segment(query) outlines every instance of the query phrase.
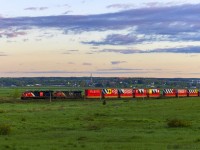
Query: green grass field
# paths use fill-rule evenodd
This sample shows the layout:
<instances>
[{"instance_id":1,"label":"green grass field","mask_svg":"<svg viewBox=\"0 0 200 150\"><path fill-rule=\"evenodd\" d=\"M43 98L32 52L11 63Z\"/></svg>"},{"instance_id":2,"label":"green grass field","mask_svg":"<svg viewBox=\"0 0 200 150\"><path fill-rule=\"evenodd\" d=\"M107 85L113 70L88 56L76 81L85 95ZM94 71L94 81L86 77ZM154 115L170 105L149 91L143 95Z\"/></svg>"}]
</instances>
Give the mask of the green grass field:
<instances>
[{"instance_id":1,"label":"green grass field","mask_svg":"<svg viewBox=\"0 0 200 150\"><path fill-rule=\"evenodd\" d=\"M98 100L87 100L83 101L61 100L50 102L42 100L32 101L22 101L19 99L12 100L12 94L4 101L2 100L6 98L6 93L12 92L15 93L15 89L9 89L5 91L1 89L0 98L2 101L0 104L0 149L25 150L63 150L80 149L93 150L99 149L114 150L118 149L137 150L143 149L147 150L176 149L200 149L200 98L181 98L152 100L107 100L106 105L102 105L102 101ZM173 119L177 119L186 122L187 126L169 127L168 122Z\"/></svg>"}]
</instances>

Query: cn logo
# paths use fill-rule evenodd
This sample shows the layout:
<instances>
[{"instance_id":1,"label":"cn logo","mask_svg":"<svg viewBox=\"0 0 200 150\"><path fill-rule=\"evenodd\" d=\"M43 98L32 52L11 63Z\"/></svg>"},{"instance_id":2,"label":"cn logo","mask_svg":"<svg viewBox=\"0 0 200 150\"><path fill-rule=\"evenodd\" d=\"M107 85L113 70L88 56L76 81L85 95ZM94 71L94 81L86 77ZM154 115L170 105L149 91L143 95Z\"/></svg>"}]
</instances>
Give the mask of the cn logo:
<instances>
[{"instance_id":1,"label":"cn logo","mask_svg":"<svg viewBox=\"0 0 200 150\"><path fill-rule=\"evenodd\" d=\"M107 94L112 94L112 89L108 89L107 92Z\"/></svg>"}]
</instances>

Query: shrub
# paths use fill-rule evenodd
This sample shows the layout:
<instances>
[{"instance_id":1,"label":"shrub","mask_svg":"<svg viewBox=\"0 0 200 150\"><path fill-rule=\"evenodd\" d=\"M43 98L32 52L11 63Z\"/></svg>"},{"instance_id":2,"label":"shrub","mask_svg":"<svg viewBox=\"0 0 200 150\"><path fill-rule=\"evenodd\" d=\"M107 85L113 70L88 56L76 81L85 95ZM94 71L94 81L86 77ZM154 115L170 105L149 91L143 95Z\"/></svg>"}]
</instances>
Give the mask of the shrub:
<instances>
[{"instance_id":1,"label":"shrub","mask_svg":"<svg viewBox=\"0 0 200 150\"><path fill-rule=\"evenodd\" d=\"M99 125L89 125L85 128L88 128L86 129L90 131L93 130L100 130L101 128L101 126Z\"/></svg>"},{"instance_id":2,"label":"shrub","mask_svg":"<svg viewBox=\"0 0 200 150\"><path fill-rule=\"evenodd\" d=\"M187 127L191 126L191 122L190 122L186 120L174 119L170 119L172 120L167 120L167 123L168 127L176 128L177 127Z\"/></svg>"},{"instance_id":3,"label":"shrub","mask_svg":"<svg viewBox=\"0 0 200 150\"><path fill-rule=\"evenodd\" d=\"M10 134L11 130L11 126L7 124L0 124L0 135L6 135Z\"/></svg>"},{"instance_id":4,"label":"shrub","mask_svg":"<svg viewBox=\"0 0 200 150\"><path fill-rule=\"evenodd\" d=\"M18 89L15 89L12 95L12 98L16 99L20 97L20 93Z\"/></svg>"},{"instance_id":5,"label":"shrub","mask_svg":"<svg viewBox=\"0 0 200 150\"><path fill-rule=\"evenodd\" d=\"M27 120L25 119L27 118L23 117L22 116L21 121L25 122Z\"/></svg>"}]
</instances>

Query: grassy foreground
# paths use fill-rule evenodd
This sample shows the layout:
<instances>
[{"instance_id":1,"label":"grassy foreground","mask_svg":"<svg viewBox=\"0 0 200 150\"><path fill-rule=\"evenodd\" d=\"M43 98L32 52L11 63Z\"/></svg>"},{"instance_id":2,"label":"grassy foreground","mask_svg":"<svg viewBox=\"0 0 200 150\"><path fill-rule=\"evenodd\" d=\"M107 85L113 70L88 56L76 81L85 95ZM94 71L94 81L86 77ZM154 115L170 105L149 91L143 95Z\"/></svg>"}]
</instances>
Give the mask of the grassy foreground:
<instances>
[{"instance_id":1,"label":"grassy foreground","mask_svg":"<svg viewBox=\"0 0 200 150\"><path fill-rule=\"evenodd\" d=\"M107 101L107 105L103 105L99 100L89 101L55 101L50 103L43 101L32 102L22 101L15 103L0 103L0 132L7 129L9 130L0 136L0 149L27 150L35 150L39 149L44 150L53 150L78 149L97 150L108 149L106 150L126 149L130 150L134 149L138 150L143 149L153 150L170 149L200 149L200 98L175 98L177 99L154 100L131 100L127 101L121 100L115 100ZM183 127L168 127L168 121L174 119L178 119L189 122L189 126Z\"/></svg>"}]
</instances>

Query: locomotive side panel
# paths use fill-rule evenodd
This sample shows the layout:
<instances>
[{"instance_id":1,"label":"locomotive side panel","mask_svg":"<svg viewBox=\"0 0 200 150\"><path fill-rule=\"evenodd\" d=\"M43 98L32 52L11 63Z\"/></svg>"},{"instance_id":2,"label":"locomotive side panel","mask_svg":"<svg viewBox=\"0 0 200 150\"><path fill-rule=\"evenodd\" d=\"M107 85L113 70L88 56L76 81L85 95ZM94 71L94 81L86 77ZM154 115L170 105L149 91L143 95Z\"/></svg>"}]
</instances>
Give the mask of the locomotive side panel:
<instances>
[{"instance_id":1,"label":"locomotive side panel","mask_svg":"<svg viewBox=\"0 0 200 150\"><path fill-rule=\"evenodd\" d=\"M53 94L53 91L27 91L23 93L22 94L21 99L46 99L50 98Z\"/></svg>"},{"instance_id":2,"label":"locomotive side panel","mask_svg":"<svg viewBox=\"0 0 200 150\"><path fill-rule=\"evenodd\" d=\"M58 99L56 98L61 99L62 99L66 98L66 94L62 91L55 91L53 94L53 98Z\"/></svg>"}]
</instances>

